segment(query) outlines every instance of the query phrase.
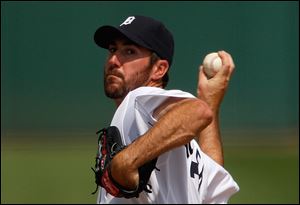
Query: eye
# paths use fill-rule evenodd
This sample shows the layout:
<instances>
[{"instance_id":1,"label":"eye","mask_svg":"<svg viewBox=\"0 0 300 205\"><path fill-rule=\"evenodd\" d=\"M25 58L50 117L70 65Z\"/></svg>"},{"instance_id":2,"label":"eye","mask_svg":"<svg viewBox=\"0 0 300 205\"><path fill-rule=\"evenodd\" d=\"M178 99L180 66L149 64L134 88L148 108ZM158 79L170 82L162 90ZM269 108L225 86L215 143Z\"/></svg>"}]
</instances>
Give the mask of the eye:
<instances>
[{"instance_id":1,"label":"eye","mask_svg":"<svg viewBox=\"0 0 300 205\"><path fill-rule=\"evenodd\" d=\"M130 48L129 48L127 49L126 50L126 54L131 55L135 53L135 50Z\"/></svg>"},{"instance_id":2,"label":"eye","mask_svg":"<svg viewBox=\"0 0 300 205\"><path fill-rule=\"evenodd\" d=\"M116 50L116 48L111 46L108 48L108 49L110 53L114 53Z\"/></svg>"}]
</instances>

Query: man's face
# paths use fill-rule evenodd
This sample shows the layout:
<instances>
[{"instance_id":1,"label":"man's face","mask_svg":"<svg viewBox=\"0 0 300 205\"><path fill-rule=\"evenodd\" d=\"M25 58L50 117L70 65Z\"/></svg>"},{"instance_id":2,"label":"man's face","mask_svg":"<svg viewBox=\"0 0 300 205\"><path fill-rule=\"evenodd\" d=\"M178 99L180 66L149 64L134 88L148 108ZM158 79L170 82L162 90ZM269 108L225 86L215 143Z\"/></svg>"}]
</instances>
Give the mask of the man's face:
<instances>
[{"instance_id":1,"label":"man's face","mask_svg":"<svg viewBox=\"0 0 300 205\"><path fill-rule=\"evenodd\" d=\"M141 86L147 85L149 83L152 66L150 66L150 61L151 51L145 48L138 46L127 40L123 39L117 39L111 43L108 48L109 52L105 65L104 74L104 84L105 92L106 96L116 100L123 100L130 91Z\"/></svg>"}]
</instances>

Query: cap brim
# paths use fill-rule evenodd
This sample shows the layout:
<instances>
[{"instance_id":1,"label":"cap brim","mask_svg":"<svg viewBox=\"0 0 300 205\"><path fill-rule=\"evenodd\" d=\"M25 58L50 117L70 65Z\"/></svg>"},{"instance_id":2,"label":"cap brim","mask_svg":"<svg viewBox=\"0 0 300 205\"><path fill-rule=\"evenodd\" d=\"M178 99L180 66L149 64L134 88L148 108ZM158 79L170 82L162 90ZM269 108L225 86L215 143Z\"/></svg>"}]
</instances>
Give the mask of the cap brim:
<instances>
[{"instance_id":1,"label":"cap brim","mask_svg":"<svg viewBox=\"0 0 300 205\"><path fill-rule=\"evenodd\" d=\"M99 28L98 28L95 33L94 36L94 40L97 45L103 48L107 49L110 43L116 38L120 36L123 36L127 38L131 41L140 46L147 48L151 50L152 49L148 46L141 40L136 36L122 29L111 26L103 26Z\"/></svg>"},{"instance_id":2,"label":"cap brim","mask_svg":"<svg viewBox=\"0 0 300 205\"><path fill-rule=\"evenodd\" d=\"M98 28L95 33L94 36L94 40L97 45L103 48L105 48L107 49L111 41L119 35L122 33L116 28L111 26L103 26L99 28Z\"/></svg>"}]
</instances>

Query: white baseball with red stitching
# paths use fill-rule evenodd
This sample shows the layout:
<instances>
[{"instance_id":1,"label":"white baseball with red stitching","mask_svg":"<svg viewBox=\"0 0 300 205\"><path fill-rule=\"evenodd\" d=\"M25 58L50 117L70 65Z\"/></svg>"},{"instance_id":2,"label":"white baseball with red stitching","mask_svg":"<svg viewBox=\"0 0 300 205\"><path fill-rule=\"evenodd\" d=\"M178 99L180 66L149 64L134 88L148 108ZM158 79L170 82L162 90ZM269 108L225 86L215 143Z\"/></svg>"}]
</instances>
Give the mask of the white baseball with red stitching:
<instances>
[{"instance_id":1,"label":"white baseball with red stitching","mask_svg":"<svg viewBox=\"0 0 300 205\"><path fill-rule=\"evenodd\" d=\"M205 56L204 60L203 61L203 66L204 72L208 78L211 78L221 69L222 65L222 61L217 52L213 52Z\"/></svg>"}]
</instances>

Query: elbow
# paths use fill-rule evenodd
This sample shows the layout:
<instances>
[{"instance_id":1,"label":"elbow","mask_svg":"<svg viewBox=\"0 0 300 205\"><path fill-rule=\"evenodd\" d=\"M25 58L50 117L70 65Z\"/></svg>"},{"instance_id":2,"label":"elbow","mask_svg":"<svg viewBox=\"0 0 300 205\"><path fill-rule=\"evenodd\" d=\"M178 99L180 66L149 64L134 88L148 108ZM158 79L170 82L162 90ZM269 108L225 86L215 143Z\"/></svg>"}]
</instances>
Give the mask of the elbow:
<instances>
[{"instance_id":1,"label":"elbow","mask_svg":"<svg viewBox=\"0 0 300 205\"><path fill-rule=\"evenodd\" d=\"M195 115L194 115L196 119L195 118L196 126L196 132L197 134L201 132L204 129L212 122L213 118L213 113L211 109L209 107L205 102L201 100L197 100L196 102L195 100Z\"/></svg>"}]
</instances>

